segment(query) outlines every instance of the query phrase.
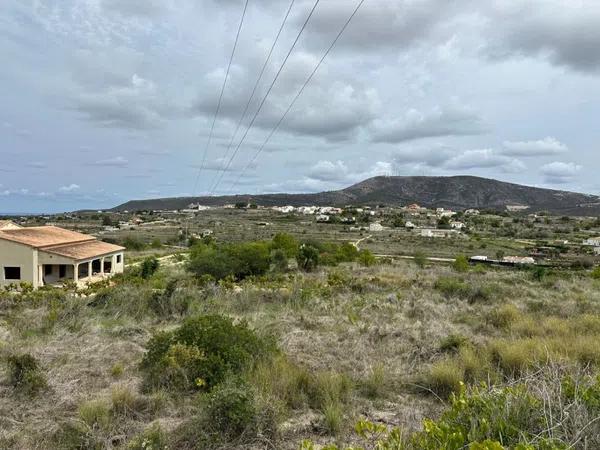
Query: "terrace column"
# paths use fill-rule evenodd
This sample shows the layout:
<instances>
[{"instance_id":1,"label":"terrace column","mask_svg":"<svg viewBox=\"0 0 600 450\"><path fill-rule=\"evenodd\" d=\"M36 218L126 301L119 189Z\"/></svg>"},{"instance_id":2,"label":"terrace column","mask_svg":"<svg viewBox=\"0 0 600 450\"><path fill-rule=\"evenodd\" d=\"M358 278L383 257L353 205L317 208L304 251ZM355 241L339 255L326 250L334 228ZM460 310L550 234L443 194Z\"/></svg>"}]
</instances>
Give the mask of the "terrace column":
<instances>
[{"instance_id":1,"label":"terrace column","mask_svg":"<svg viewBox=\"0 0 600 450\"><path fill-rule=\"evenodd\" d=\"M38 285L36 286L40 287L44 286L43 276L44 272L43 269L43 265L38 265Z\"/></svg>"},{"instance_id":2,"label":"terrace column","mask_svg":"<svg viewBox=\"0 0 600 450\"><path fill-rule=\"evenodd\" d=\"M100 268L100 273L103 278L104 276L104 269L105 257L102 257L100 260L101 270Z\"/></svg>"},{"instance_id":3,"label":"terrace column","mask_svg":"<svg viewBox=\"0 0 600 450\"><path fill-rule=\"evenodd\" d=\"M89 261L88 264L88 279L92 277L92 261Z\"/></svg>"},{"instance_id":4,"label":"terrace column","mask_svg":"<svg viewBox=\"0 0 600 450\"><path fill-rule=\"evenodd\" d=\"M74 264L73 266L74 270L73 277L74 282L77 283L78 281L78 272L79 264Z\"/></svg>"}]
</instances>

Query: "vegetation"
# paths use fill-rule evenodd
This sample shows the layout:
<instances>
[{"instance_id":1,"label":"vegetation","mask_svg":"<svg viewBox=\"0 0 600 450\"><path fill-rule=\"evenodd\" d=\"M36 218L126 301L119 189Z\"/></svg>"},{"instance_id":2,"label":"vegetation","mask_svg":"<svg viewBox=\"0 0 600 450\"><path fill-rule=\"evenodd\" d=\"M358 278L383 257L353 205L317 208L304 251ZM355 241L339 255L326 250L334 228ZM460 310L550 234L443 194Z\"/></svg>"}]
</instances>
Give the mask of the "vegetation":
<instances>
[{"instance_id":1,"label":"vegetation","mask_svg":"<svg viewBox=\"0 0 600 450\"><path fill-rule=\"evenodd\" d=\"M600 297L597 270L583 263L530 269L469 265L467 254L527 254L519 243L495 237L513 228L517 234L544 231L555 237L555 227L594 226L592 221L569 220L503 216L462 217L475 232L469 237L430 242L398 227L373 236L349 230L348 225L299 225L287 215L279 215L266 226L250 222L266 212L246 207L241 211L220 212L229 237L225 240L216 223L202 225L215 230L215 237L195 243L190 250L179 248L185 237L135 233L139 242L164 242L128 252L126 273L98 286L11 290L0 292L0 356L3 362L0 374L0 448L183 449L380 449L524 449L598 448L600 431ZM415 260L392 257L396 245ZM435 255L454 259L444 262L426 257ZM247 217L246 227L239 227L239 216Z\"/></svg>"}]
</instances>

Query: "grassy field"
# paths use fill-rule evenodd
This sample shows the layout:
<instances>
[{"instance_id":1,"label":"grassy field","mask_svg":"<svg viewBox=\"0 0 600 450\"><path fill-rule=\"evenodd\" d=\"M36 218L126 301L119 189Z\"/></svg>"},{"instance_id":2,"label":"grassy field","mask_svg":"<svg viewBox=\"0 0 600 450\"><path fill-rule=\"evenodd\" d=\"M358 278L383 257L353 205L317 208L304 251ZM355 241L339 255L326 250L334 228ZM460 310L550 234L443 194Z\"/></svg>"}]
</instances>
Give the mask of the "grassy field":
<instances>
[{"instance_id":1,"label":"grassy field","mask_svg":"<svg viewBox=\"0 0 600 450\"><path fill-rule=\"evenodd\" d=\"M4 364L0 389L0 447L8 449L89 448L146 448L144 441L172 448L260 448L297 449L306 438L318 446L328 444L357 444L361 439L352 431L359 420L401 429L405 437L421 432L425 418L437 420L450 408L450 393L461 391L463 381L469 389L484 384L486 392L520 384L544 397L548 413L560 414L560 383L570 377L581 383L594 378L600 358L600 284L588 271L546 273L470 268L465 272L442 266L419 267L408 261L364 267L352 262L307 273L293 270L235 282L206 283L187 273L182 265L164 267L145 281L130 275L94 292L45 291L1 295L0 348L5 362L13 355L32 355L37 362L40 381L35 376L19 385L14 383L14 365ZM259 405L252 430L211 442L198 435L195 427L210 408L208 393L146 388L141 364L149 339L160 331L175 329L188 317L214 313L245 322L260 336L272 337L278 350L275 356L258 362L242 376ZM547 433L534 438L534 430L522 430L522 438L535 444L551 437L578 448L596 448L600 443L599 409L578 407L577 417L554 417L556 428L549 424ZM170 308L156 308L157 297Z\"/></svg>"}]
</instances>

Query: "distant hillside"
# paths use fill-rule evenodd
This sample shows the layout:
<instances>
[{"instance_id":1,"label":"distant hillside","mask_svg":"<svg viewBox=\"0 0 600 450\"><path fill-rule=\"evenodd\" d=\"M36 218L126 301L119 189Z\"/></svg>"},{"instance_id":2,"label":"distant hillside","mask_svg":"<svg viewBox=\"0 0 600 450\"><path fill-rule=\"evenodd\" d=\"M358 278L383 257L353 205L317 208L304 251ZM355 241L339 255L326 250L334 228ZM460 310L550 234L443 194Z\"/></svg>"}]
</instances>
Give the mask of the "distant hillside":
<instances>
[{"instance_id":1,"label":"distant hillside","mask_svg":"<svg viewBox=\"0 0 600 450\"><path fill-rule=\"evenodd\" d=\"M531 187L471 176L455 176L451 177L373 177L342 190L308 194L285 194L243 195L212 197L190 197L168 198L130 201L114 208L115 211L158 210L170 210L186 208L190 203L215 206L245 201L265 206L288 205L296 206L309 205L329 205L333 206L386 204L392 206L398 206L414 203L429 207L441 207L459 210L470 208L489 209L502 209L514 205L529 206L528 211L549 211L557 214L574 215L600 215L600 197L591 195Z\"/></svg>"}]
</instances>

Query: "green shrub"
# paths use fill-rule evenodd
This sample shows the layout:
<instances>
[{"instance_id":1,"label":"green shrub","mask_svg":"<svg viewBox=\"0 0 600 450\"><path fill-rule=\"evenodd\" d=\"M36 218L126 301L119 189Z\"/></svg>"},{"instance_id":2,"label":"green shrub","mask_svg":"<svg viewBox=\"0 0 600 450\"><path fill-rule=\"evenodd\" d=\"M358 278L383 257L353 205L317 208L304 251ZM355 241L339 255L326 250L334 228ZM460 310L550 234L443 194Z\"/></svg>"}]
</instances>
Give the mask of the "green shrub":
<instances>
[{"instance_id":1,"label":"green shrub","mask_svg":"<svg viewBox=\"0 0 600 450\"><path fill-rule=\"evenodd\" d=\"M7 361L9 376L9 382L15 389L29 395L35 395L48 387L46 378L36 358L29 354L15 354L7 356Z\"/></svg>"},{"instance_id":2,"label":"green shrub","mask_svg":"<svg viewBox=\"0 0 600 450\"><path fill-rule=\"evenodd\" d=\"M289 265L288 257L283 249L274 249L271 254L271 261L273 268L276 272L284 272L288 271Z\"/></svg>"},{"instance_id":3,"label":"green shrub","mask_svg":"<svg viewBox=\"0 0 600 450\"><path fill-rule=\"evenodd\" d=\"M212 245L198 244L192 247L188 269L198 276L210 275L217 280L223 279L229 276L233 276L237 279L242 279L251 276L257 276L265 274L268 270L271 262L270 257L270 250L268 244L261 242L251 242L247 243Z\"/></svg>"},{"instance_id":4,"label":"green shrub","mask_svg":"<svg viewBox=\"0 0 600 450\"><path fill-rule=\"evenodd\" d=\"M253 390L246 384L238 380L231 380L216 387L209 395L207 400L206 409L207 418L212 427L217 431L231 437L235 437L239 436L247 430L254 428L257 418L257 407L255 403Z\"/></svg>"},{"instance_id":5,"label":"green shrub","mask_svg":"<svg viewBox=\"0 0 600 450\"><path fill-rule=\"evenodd\" d=\"M459 350L463 346L468 343L468 339L464 336L459 334L451 334L442 340L439 347L442 352L454 352Z\"/></svg>"},{"instance_id":6,"label":"green shrub","mask_svg":"<svg viewBox=\"0 0 600 450\"><path fill-rule=\"evenodd\" d=\"M143 279L147 279L154 275L161 265L156 257L149 257L144 259L140 267L140 275Z\"/></svg>"},{"instance_id":7,"label":"green shrub","mask_svg":"<svg viewBox=\"0 0 600 450\"><path fill-rule=\"evenodd\" d=\"M591 276L593 279L600 280L600 266L598 266L591 272Z\"/></svg>"},{"instance_id":8,"label":"green shrub","mask_svg":"<svg viewBox=\"0 0 600 450\"><path fill-rule=\"evenodd\" d=\"M141 434L130 441L127 446L127 450L159 450L168 449L168 436L157 422L150 426Z\"/></svg>"},{"instance_id":9,"label":"green shrub","mask_svg":"<svg viewBox=\"0 0 600 450\"><path fill-rule=\"evenodd\" d=\"M427 264L428 259L424 253L420 251L414 253L413 259L414 263L420 268L424 268Z\"/></svg>"},{"instance_id":10,"label":"green shrub","mask_svg":"<svg viewBox=\"0 0 600 450\"><path fill-rule=\"evenodd\" d=\"M452 265L453 269L457 272L461 273L468 272L469 268L469 262L468 258L464 255L458 255Z\"/></svg>"},{"instance_id":11,"label":"green shrub","mask_svg":"<svg viewBox=\"0 0 600 450\"><path fill-rule=\"evenodd\" d=\"M142 241L136 237L132 236L127 236L123 242L123 246L128 250L133 251L140 251L146 248L146 244Z\"/></svg>"},{"instance_id":12,"label":"green shrub","mask_svg":"<svg viewBox=\"0 0 600 450\"><path fill-rule=\"evenodd\" d=\"M390 380L384 364L378 364L372 367L367 377L361 382L361 390L366 397L373 399L385 397L389 388Z\"/></svg>"},{"instance_id":13,"label":"green shrub","mask_svg":"<svg viewBox=\"0 0 600 450\"><path fill-rule=\"evenodd\" d=\"M448 298L456 297L461 298L468 298L471 293L471 289L469 285L462 280L456 278L450 277L441 277L436 280L434 287L438 290Z\"/></svg>"},{"instance_id":14,"label":"green shrub","mask_svg":"<svg viewBox=\"0 0 600 450\"><path fill-rule=\"evenodd\" d=\"M287 233L278 233L273 237L271 245L271 249L276 250L280 250L284 253L287 258L294 258L297 256L299 248L299 244L297 240L291 235Z\"/></svg>"},{"instance_id":15,"label":"green shrub","mask_svg":"<svg viewBox=\"0 0 600 450\"><path fill-rule=\"evenodd\" d=\"M316 247L307 244L303 244L300 248L297 257L298 266L302 269L306 271L312 271L318 267L320 260L320 255L319 251Z\"/></svg>"},{"instance_id":16,"label":"green shrub","mask_svg":"<svg viewBox=\"0 0 600 450\"><path fill-rule=\"evenodd\" d=\"M358 259L359 263L367 268L376 264L376 259L374 255L369 250L365 249L364 249L359 252Z\"/></svg>"},{"instance_id":17,"label":"green shrub","mask_svg":"<svg viewBox=\"0 0 600 450\"><path fill-rule=\"evenodd\" d=\"M230 374L240 374L258 360L273 352L274 348L271 342L257 336L245 323L235 324L229 318L217 315L208 315L188 319L177 330L157 334L147 344L147 351L140 366L144 373L146 385L150 387L163 387L182 390L209 390L221 382Z\"/></svg>"}]
</instances>

